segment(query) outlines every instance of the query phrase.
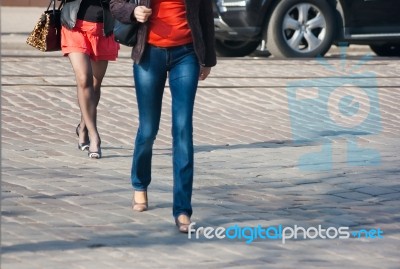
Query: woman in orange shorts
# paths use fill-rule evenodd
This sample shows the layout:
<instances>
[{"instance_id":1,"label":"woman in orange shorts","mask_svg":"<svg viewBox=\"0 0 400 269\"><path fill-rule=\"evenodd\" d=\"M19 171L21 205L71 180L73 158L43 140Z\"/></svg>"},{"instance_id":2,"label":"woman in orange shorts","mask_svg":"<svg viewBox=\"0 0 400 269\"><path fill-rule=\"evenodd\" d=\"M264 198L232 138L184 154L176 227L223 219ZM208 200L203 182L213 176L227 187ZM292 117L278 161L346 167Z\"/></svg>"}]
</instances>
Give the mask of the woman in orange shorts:
<instances>
[{"instance_id":1,"label":"woman in orange shorts","mask_svg":"<svg viewBox=\"0 0 400 269\"><path fill-rule=\"evenodd\" d=\"M118 55L119 44L115 42L112 32L113 24L108 0L76 0L67 2L63 8L61 37L62 53L69 58L76 77L78 101L81 113L81 117L80 122L76 128L76 133L78 137L78 148L83 151L88 150L88 154L89 158L101 159L101 140L97 128L96 117L97 119L97 107L99 103L101 90L101 84L106 72L108 61L115 61Z\"/></svg>"}]
</instances>

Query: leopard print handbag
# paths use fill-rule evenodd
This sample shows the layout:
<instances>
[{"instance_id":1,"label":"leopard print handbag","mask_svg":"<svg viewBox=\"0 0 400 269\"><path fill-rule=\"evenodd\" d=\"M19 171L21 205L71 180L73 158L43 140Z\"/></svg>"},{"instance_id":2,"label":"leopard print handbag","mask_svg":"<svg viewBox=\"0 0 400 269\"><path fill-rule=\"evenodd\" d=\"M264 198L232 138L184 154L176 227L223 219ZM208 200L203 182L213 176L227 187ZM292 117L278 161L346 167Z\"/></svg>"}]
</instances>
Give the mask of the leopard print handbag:
<instances>
[{"instance_id":1,"label":"leopard print handbag","mask_svg":"<svg viewBox=\"0 0 400 269\"><path fill-rule=\"evenodd\" d=\"M61 11L64 1L64 0L61 1L60 5L56 8L55 0L50 0L47 10L43 12L33 30L28 37L26 41L27 44L39 50L44 52L61 50L61 23L60 19ZM52 6L52 9L49 7Z\"/></svg>"}]
</instances>

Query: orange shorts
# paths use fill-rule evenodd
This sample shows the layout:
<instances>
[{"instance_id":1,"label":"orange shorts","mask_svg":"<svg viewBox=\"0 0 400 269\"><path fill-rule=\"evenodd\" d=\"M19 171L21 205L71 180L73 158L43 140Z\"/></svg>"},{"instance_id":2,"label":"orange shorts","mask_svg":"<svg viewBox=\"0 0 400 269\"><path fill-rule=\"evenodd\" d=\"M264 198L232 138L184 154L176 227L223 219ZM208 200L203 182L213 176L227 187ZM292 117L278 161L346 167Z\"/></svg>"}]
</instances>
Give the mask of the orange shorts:
<instances>
[{"instance_id":1,"label":"orange shorts","mask_svg":"<svg viewBox=\"0 0 400 269\"><path fill-rule=\"evenodd\" d=\"M76 52L86 53L93 61L104 60L112 61L116 60L120 46L114 39L113 35L105 37L103 33L103 23L99 23L77 20L75 27L72 30L62 27L61 34L61 44L62 52L66 57L69 53Z\"/></svg>"}]
</instances>

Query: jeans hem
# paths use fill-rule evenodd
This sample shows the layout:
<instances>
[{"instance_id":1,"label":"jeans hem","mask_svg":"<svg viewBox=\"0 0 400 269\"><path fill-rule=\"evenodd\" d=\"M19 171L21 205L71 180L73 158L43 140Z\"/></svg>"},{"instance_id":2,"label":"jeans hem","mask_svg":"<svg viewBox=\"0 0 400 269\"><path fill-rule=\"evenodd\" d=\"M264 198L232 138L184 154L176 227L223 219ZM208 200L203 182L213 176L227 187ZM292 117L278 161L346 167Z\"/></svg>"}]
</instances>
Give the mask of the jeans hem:
<instances>
[{"instance_id":1,"label":"jeans hem","mask_svg":"<svg viewBox=\"0 0 400 269\"><path fill-rule=\"evenodd\" d=\"M135 190L133 191L147 191L147 188L135 188L136 187L132 188Z\"/></svg>"},{"instance_id":2,"label":"jeans hem","mask_svg":"<svg viewBox=\"0 0 400 269\"><path fill-rule=\"evenodd\" d=\"M176 219L181 215L186 215L189 219L191 216L192 215L186 212L182 211L183 212L179 212L175 215L177 216L174 215L174 217L173 215L174 219Z\"/></svg>"}]
</instances>

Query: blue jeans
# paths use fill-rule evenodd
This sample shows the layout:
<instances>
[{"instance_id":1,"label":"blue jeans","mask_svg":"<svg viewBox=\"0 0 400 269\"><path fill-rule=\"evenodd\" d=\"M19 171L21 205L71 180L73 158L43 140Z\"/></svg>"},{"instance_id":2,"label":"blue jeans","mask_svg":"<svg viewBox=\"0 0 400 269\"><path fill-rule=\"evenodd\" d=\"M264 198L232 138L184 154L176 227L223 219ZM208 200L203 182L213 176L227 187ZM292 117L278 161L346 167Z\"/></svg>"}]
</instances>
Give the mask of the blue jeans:
<instances>
[{"instance_id":1,"label":"blue jeans","mask_svg":"<svg viewBox=\"0 0 400 269\"><path fill-rule=\"evenodd\" d=\"M193 180L193 110L198 81L200 66L193 48L191 44L169 48L160 48L148 45L139 64L134 64L134 76L139 115L139 125L135 143L131 175L132 185L135 190L145 191L151 182L151 165L153 144L159 128L163 94L168 72L168 76L172 99L173 177L173 217L177 217L181 214L192 215L192 208L191 203Z\"/></svg>"}]
</instances>

